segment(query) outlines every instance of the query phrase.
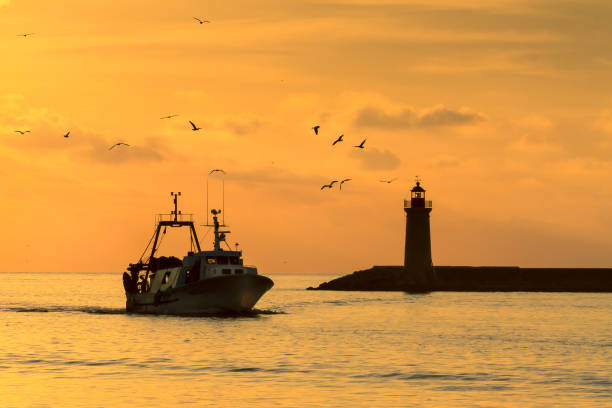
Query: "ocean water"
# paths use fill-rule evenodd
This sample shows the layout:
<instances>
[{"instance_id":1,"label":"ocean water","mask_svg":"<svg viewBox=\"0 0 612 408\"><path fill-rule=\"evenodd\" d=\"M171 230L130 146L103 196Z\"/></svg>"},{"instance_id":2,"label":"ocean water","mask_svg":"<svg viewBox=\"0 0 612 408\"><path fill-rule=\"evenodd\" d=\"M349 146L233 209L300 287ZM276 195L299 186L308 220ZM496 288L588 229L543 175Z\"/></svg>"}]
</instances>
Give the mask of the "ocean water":
<instances>
[{"instance_id":1,"label":"ocean water","mask_svg":"<svg viewBox=\"0 0 612 408\"><path fill-rule=\"evenodd\" d=\"M24 274L0 273L0 407L240 407L599 407L612 406L612 294L530 293L435 293L427 294L305 291L305 287L331 279L331 275L271 276L277 285L261 299L253 316L227 317L196 317L144 316L125 313L121 274Z\"/></svg>"}]
</instances>

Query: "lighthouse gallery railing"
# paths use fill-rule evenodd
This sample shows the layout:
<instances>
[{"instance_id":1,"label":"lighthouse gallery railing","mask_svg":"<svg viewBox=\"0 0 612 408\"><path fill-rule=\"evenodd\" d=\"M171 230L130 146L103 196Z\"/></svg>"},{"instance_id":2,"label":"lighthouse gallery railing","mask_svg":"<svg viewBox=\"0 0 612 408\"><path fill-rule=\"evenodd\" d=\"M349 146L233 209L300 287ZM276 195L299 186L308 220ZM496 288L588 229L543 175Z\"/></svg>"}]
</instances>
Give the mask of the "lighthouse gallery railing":
<instances>
[{"instance_id":1,"label":"lighthouse gallery railing","mask_svg":"<svg viewBox=\"0 0 612 408\"><path fill-rule=\"evenodd\" d=\"M425 200L423 206L423 202L419 203L415 203L413 207L411 200L405 198L404 203L404 208L432 208L432 201L430 200Z\"/></svg>"}]
</instances>

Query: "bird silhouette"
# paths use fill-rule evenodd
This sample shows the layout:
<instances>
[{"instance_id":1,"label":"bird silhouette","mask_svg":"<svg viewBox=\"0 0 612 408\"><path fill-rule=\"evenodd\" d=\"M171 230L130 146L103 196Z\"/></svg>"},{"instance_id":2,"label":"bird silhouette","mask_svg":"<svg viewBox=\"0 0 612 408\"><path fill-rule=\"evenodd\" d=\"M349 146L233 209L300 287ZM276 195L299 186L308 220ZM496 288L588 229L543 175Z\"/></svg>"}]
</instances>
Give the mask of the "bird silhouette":
<instances>
[{"instance_id":1,"label":"bird silhouette","mask_svg":"<svg viewBox=\"0 0 612 408\"><path fill-rule=\"evenodd\" d=\"M70 134L70 131L68 131L64 136L64 138L68 138Z\"/></svg>"},{"instance_id":2,"label":"bird silhouette","mask_svg":"<svg viewBox=\"0 0 612 408\"><path fill-rule=\"evenodd\" d=\"M210 175L214 173L219 172L225 174L227 173L224 170L220 169L214 169L210 171L209 174Z\"/></svg>"},{"instance_id":3,"label":"bird silhouette","mask_svg":"<svg viewBox=\"0 0 612 408\"><path fill-rule=\"evenodd\" d=\"M330 190L333 186L333 184L338 182L338 180L334 180L332 181L328 184L322 186L321 189L322 190L326 188L330 188Z\"/></svg>"},{"instance_id":4,"label":"bird silhouette","mask_svg":"<svg viewBox=\"0 0 612 408\"><path fill-rule=\"evenodd\" d=\"M121 145L129 147L130 145L126 143L122 142L119 142L109 147L109 150L112 150L114 147L123 146Z\"/></svg>"},{"instance_id":5,"label":"bird silhouette","mask_svg":"<svg viewBox=\"0 0 612 408\"><path fill-rule=\"evenodd\" d=\"M171 115L166 116L159 118L162 119L168 119L178 116L177 114L173 114Z\"/></svg>"},{"instance_id":6,"label":"bird silhouette","mask_svg":"<svg viewBox=\"0 0 612 408\"><path fill-rule=\"evenodd\" d=\"M336 143L344 141L343 140L343 138L344 134L343 134L339 136L338 139L335 140L332 144L333 147Z\"/></svg>"},{"instance_id":7,"label":"bird silhouette","mask_svg":"<svg viewBox=\"0 0 612 408\"><path fill-rule=\"evenodd\" d=\"M321 126L317 125L311 128L314 130L314 131L316 135L318 135L318 131L320 127Z\"/></svg>"},{"instance_id":8,"label":"bird silhouette","mask_svg":"<svg viewBox=\"0 0 612 408\"><path fill-rule=\"evenodd\" d=\"M202 20L196 17L192 17L195 19L201 24L206 23L210 23L210 21L208 20Z\"/></svg>"},{"instance_id":9,"label":"bird silhouette","mask_svg":"<svg viewBox=\"0 0 612 408\"><path fill-rule=\"evenodd\" d=\"M15 132L22 134L22 135L26 133L30 132L30 130L24 130L26 131L19 130L15 130Z\"/></svg>"},{"instance_id":10,"label":"bird silhouette","mask_svg":"<svg viewBox=\"0 0 612 408\"><path fill-rule=\"evenodd\" d=\"M197 131L201 129L201 128L198 127L191 121L188 122L190 123L192 127L192 131Z\"/></svg>"},{"instance_id":11,"label":"bird silhouette","mask_svg":"<svg viewBox=\"0 0 612 408\"><path fill-rule=\"evenodd\" d=\"M342 185L346 182L353 180L349 178L347 179L345 179L340 182L340 190L342 190Z\"/></svg>"},{"instance_id":12,"label":"bird silhouette","mask_svg":"<svg viewBox=\"0 0 612 408\"><path fill-rule=\"evenodd\" d=\"M383 182L389 184L398 179L396 178L394 178L389 180L383 179L378 181Z\"/></svg>"},{"instance_id":13,"label":"bird silhouette","mask_svg":"<svg viewBox=\"0 0 612 408\"><path fill-rule=\"evenodd\" d=\"M23 34L19 34L16 36L24 36L22 37L27 38L29 36L35 34L33 33L25 33Z\"/></svg>"},{"instance_id":14,"label":"bird silhouette","mask_svg":"<svg viewBox=\"0 0 612 408\"><path fill-rule=\"evenodd\" d=\"M364 145L367 139L364 139L359 145L353 146L353 147L357 148L364 149Z\"/></svg>"}]
</instances>

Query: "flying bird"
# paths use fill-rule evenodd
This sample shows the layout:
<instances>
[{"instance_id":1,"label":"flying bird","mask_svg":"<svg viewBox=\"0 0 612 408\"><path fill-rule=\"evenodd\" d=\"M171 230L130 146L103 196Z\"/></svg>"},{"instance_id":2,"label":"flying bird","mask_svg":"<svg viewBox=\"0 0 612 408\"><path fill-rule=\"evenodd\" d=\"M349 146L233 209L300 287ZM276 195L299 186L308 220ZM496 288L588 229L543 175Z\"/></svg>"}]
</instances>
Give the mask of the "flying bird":
<instances>
[{"instance_id":1,"label":"flying bird","mask_svg":"<svg viewBox=\"0 0 612 408\"><path fill-rule=\"evenodd\" d=\"M225 174L227 173L224 170L220 169L214 169L210 171L209 174L210 175L214 173L219 172Z\"/></svg>"},{"instance_id":2,"label":"flying bird","mask_svg":"<svg viewBox=\"0 0 612 408\"><path fill-rule=\"evenodd\" d=\"M389 180L383 179L378 181L383 182L389 184L398 179L396 178L394 178Z\"/></svg>"},{"instance_id":3,"label":"flying bird","mask_svg":"<svg viewBox=\"0 0 612 408\"><path fill-rule=\"evenodd\" d=\"M332 144L333 147L336 143L344 141L343 140L343 138L344 134L343 134L339 136L338 139L335 140Z\"/></svg>"},{"instance_id":4,"label":"flying bird","mask_svg":"<svg viewBox=\"0 0 612 408\"><path fill-rule=\"evenodd\" d=\"M311 128L314 130L314 131L316 135L318 135L318 131L320 127L321 126L317 125Z\"/></svg>"},{"instance_id":5,"label":"flying bird","mask_svg":"<svg viewBox=\"0 0 612 408\"><path fill-rule=\"evenodd\" d=\"M24 36L22 37L27 38L29 36L35 34L33 33L26 33L24 34L19 34L16 36Z\"/></svg>"},{"instance_id":6,"label":"flying bird","mask_svg":"<svg viewBox=\"0 0 612 408\"><path fill-rule=\"evenodd\" d=\"M122 142L119 142L109 147L109 150L112 150L114 147L123 146L121 145L129 147L130 145L126 143Z\"/></svg>"},{"instance_id":7,"label":"flying bird","mask_svg":"<svg viewBox=\"0 0 612 408\"><path fill-rule=\"evenodd\" d=\"M24 130L26 131L19 130L15 130L15 132L22 134L22 135L26 133L30 132L30 130Z\"/></svg>"},{"instance_id":8,"label":"flying bird","mask_svg":"<svg viewBox=\"0 0 612 408\"><path fill-rule=\"evenodd\" d=\"M190 123L192 127L192 131L197 131L201 129L201 128L198 127L191 121L188 122Z\"/></svg>"},{"instance_id":9,"label":"flying bird","mask_svg":"<svg viewBox=\"0 0 612 408\"><path fill-rule=\"evenodd\" d=\"M70 131L68 131L64 136L64 138L68 138L70 134Z\"/></svg>"},{"instance_id":10,"label":"flying bird","mask_svg":"<svg viewBox=\"0 0 612 408\"><path fill-rule=\"evenodd\" d=\"M345 179L340 182L340 190L342 190L342 184L346 182L353 180L349 178L347 179Z\"/></svg>"},{"instance_id":11,"label":"flying bird","mask_svg":"<svg viewBox=\"0 0 612 408\"><path fill-rule=\"evenodd\" d=\"M367 139L365 139L358 145L352 147L363 149L364 147L364 145Z\"/></svg>"},{"instance_id":12,"label":"flying bird","mask_svg":"<svg viewBox=\"0 0 612 408\"><path fill-rule=\"evenodd\" d=\"M159 118L161 119L168 119L178 116L177 114L172 114L174 115L170 115Z\"/></svg>"},{"instance_id":13,"label":"flying bird","mask_svg":"<svg viewBox=\"0 0 612 408\"><path fill-rule=\"evenodd\" d=\"M326 188L330 188L330 190L333 186L333 184L338 182L338 180L334 180L332 181L328 184L322 186L321 189L322 190Z\"/></svg>"},{"instance_id":14,"label":"flying bird","mask_svg":"<svg viewBox=\"0 0 612 408\"><path fill-rule=\"evenodd\" d=\"M195 19L201 24L206 23L210 23L210 21L208 20L202 20L196 17L192 17Z\"/></svg>"}]
</instances>

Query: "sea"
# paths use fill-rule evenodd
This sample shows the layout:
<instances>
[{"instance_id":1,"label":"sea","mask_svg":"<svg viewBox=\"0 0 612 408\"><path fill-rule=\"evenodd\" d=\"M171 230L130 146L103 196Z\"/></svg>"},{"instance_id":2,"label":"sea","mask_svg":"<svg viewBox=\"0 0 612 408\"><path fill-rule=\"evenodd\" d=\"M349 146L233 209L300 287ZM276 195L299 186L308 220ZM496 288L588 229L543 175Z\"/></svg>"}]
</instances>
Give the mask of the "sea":
<instances>
[{"instance_id":1,"label":"sea","mask_svg":"<svg viewBox=\"0 0 612 408\"><path fill-rule=\"evenodd\" d=\"M479 407L612 407L612 293L495 293L437 292L429 293L308 291L304 289L335 277L330 275L272 275L275 285L260 301L251 315L187 317L126 314L121 273L0 273L0 407Z\"/></svg>"}]
</instances>

